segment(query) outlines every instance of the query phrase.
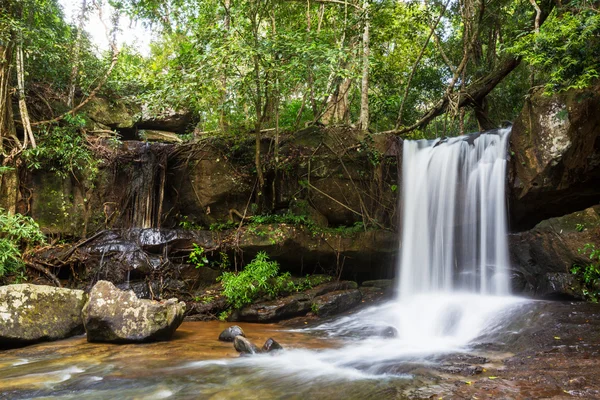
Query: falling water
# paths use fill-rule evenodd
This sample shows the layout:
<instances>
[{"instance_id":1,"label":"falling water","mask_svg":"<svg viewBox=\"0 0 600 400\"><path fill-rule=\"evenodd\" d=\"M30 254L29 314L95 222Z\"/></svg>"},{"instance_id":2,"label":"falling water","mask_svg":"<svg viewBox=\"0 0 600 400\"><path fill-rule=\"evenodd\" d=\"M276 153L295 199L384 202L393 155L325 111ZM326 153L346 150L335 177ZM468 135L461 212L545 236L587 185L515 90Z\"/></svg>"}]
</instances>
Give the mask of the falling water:
<instances>
[{"instance_id":1,"label":"falling water","mask_svg":"<svg viewBox=\"0 0 600 400\"><path fill-rule=\"evenodd\" d=\"M507 268L508 264L506 211L505 206L505 187L507 143L510 132L510 128L476 135L440 140L405 141L403 152L403 227L400 263L400 277L398 285L401 300L419 294L463 291L473 293L503 295L508 294Z\"/></svg>"}]
</instances>

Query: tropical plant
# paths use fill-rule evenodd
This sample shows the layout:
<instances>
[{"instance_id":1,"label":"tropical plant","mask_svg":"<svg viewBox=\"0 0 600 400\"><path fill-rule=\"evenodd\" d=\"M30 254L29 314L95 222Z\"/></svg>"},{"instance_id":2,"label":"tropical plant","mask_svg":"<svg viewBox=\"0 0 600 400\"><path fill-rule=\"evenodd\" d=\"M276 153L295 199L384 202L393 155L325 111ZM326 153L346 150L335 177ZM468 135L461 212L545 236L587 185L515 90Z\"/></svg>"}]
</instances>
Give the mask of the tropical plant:
<instances>
[{"instance_id":1,"label":"tropical plant","mask_svg":"<svg viewBox=\"0 0 600 400\"><path fill-rule=\"evenodd\" d=\"M578 278L582 285L583 293L588 300L597 303L600 299L600 248L596 248L594 244L588 242L583 249L579 249L579 253L586 254L589 252L590 263L583 265L574 264L570 271Z\"/></svg>"},{"instance_id":2,"label":"tropical plant","mask_svg":"<svg viewBox=\"0 0 600 400\"><path fill-rule=\"evenodd\" d=\"M5 210L0 208L0 277L5 275L19 272L25 265L22 259L22 252L32 246L43 242L45 238L38 225L32 218L18 214L8 214Z\"/></svg>"}]
</instances>

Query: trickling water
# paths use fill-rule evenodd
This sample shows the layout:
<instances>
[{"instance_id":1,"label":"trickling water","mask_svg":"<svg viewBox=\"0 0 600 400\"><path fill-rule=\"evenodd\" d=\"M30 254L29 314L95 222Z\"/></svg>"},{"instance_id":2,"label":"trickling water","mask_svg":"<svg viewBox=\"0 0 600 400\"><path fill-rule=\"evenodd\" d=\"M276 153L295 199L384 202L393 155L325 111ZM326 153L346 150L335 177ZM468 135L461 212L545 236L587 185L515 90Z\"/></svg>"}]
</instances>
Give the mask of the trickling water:
<instances>
[{"instance_id":1,"label":"trickling water","mask_svg":"<svg viewBox=\"0 0 600 400\"><path fill-rule=\"evenodd\" d=\"M472 293L505 295L509 293L507 274L508 261L505 198L506 154L510 128L477 135L453 138L443 141L405 141L403 152L403 225L400 264L399 294L403 300L417 294L462 291Z\"/></svg>"}]
</instances>

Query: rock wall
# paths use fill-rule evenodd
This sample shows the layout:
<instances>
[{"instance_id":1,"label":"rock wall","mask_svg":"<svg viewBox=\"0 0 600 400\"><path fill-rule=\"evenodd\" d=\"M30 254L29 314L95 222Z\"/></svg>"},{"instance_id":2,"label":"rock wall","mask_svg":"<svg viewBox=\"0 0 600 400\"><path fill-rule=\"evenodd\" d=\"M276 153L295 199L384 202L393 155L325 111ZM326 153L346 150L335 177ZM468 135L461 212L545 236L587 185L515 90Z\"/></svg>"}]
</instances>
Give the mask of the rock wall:
<instances>
[{"instance_id":1,"label":"rock wall","mask_svg":"<svg viewBox=\"0 0 600 400\"><path fill-rule=\"evenodd\" d=\"M512 155L509 168L509 181L511 228L515 230L529 229L540 221L584 209L600 202L600 83L586 90L573 90L547 97L540 89L528 99L521 114L514 123L511 139L510 149Z\"/></svg>"}]
</instances>

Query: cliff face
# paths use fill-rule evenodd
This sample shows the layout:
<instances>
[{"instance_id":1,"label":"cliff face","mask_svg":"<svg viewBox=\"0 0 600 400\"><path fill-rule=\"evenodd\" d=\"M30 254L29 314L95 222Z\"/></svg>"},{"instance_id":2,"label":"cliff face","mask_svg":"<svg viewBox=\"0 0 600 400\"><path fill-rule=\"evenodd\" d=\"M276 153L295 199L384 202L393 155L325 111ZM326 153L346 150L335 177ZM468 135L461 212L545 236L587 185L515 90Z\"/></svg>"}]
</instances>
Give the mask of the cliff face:
<instances>
[{"instance_id":1,"label":"cliff face","mask_svg":"<svg viewBox=\"0 0 600 400\"><path fill-rule=\"evenodd\" d=\"M594 87L584 90L574 90L552 96L546 96L541 91L535 92L527 102L521 114L514 123L511 139L511 155L509 181L511 228L515 230L522 230L531 228L542 220L563 215L584 209L600 202L600 83Z\"/></svg>"}]
</instances>

